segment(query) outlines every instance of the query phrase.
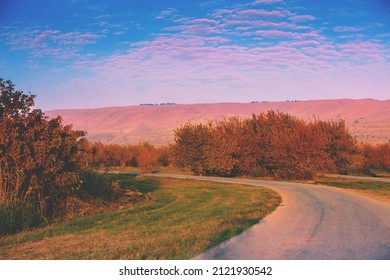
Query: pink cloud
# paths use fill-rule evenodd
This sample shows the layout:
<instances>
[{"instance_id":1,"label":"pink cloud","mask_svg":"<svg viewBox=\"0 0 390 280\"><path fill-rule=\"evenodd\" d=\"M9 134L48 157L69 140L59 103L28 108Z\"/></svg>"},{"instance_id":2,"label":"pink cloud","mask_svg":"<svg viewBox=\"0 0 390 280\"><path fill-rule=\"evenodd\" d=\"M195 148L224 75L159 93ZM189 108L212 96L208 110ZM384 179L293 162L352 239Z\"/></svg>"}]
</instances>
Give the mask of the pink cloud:
<instances>
[{"instance_id":1,"label":"pink cloud","mask_svg":"<svg viewBox=\"0 0 390 280\"><path fill-rule=\"evenodd\" d=\"M218 21L205 18L200 18L192 20L192 23L195 24L218 24Z\"/></svg>"},{"instance_id":2,"label":"pink cloud","mask_svg":"<svg viewBox=\"0 0 390 280\"><path fill-rule=\"evenodd\" d=\"M213 33L219 33L219 30L218 21L210 19L205 18L191 19L185 18L181 18L175 21L180 23L180 24L164 28L164 30L169 31L181 31L182 34L201 34L203 35Z\"/></svg>"},{"instance_id":3,"label":"pink cloud","mask_svg":"<svg viewBox=\"0 0 390 280\"><path fill-rule=\"evenodd\" d=\"M295 29L298 27L294 24L282 21L282 22L265 21L261 20L244 20L232 19L234 20L229 20L225 21L225 25L227 26L238 25L244 25L249 28L247 29L262 28L269 27L274 28Z\"/></svg>"},{"instance_id":4,"label":"pink cloud","mask_svg":"<svg viewBox=\"0 0 390 280\"><path fill-rule=\"evenodd\" d=\"M201 24L189 24L191 25L186 25L174 26L165 28L165 30L170 31L181 31L182 34L203 34L219 33L217 28L203 25Z\"/></svg>"},{"instance_id":5,"label":"pink cloud","mask_svg":"<svg viewBox=\"0 0 390 280\"><path fill-rule=\"evenodd\" d=\"M338 58L342 56L342 54L333 48L323 47L325 46L319 46L321 47L313 48L309 49L305 51L305 53L310 54L311 54L317 57L322 56L329 58Z\"/></svg>"},{"instance_id":6,"label":"pink cloud","mask_svg":"<svg viewBox=\"0 0 390 280\"><path fill-rule=\"evenodd\" d=\"M281 0L257 0L251 4L268 4L279 3L283 3L283 1Z\"/></svg>"},{"instance_id":7,"label":"pink cloud","mask_svg":"<svg viewBox=\"0 0 390 280\"><path fill-rule=\"evenodd\" d=\"M295 22L311 21L315 20L315 17L310 15L296 15L289 18L289 19Z\"/></svg>"},{"instance_id":8,"label":"pink cloud","mask_svg":"<svg viewBox=\"0 0 390 280\"><path fill-rule=\"evenodd\" d=\"M174 9L169 9L161 11L159 15L154 18L158 19L162 19L172 16L176 10Z\"/></svg>"},{"instance_id":9,"label":"pink cloud","mask_svg":"<svg viewBox=\"0 0 390 280\"><path fill-rule=\"evenodd\" d=\"M337 26L339 27L335 27L333 30L337 32L356 32L364 30L364 28L360 28L345 26Z\"/></svg>"},{"instance_id":10,"label":"pink cloud","mask_svg":"<svg viewBox=\"0 0 390 280\"><path fill-rule=\"evenodd\" d=\"M279 11L269 11L257 9L253 9L249 10L242 10L235 13L234 16L238 18L246 18L265 17L277 17L281 18L285 17L285 14Z\"/></svg>"},{"instance_id":11,"label":"pink cloud","mask_svg":"<svg viewBox=\"0 0 390 280\"><path fill-rule=\"evenodd\" d=\"M222 18L228 15L232 15L235 11L234 9L220 9L218 10L213 13L213 17L216 18Z\"/></svg>"},{"instance_id":12,"label":"pink cloud","mask_svg":"<svg viewBox=\"0 0 390 280\"><path fill-rule=\"evenodd\" d=\"M380 62L385 63L386 59L384 55L384 51L379 43L373 42L369 42L349 43L339 45L340 52L350 59L363 62L370 63L376 63Z\"/></svg>"},{"instance_id":13,"label":"pink cloud","mask_svg":"<svg viewBox=\"0 0 390 280\"><path fill-rule=\"evenodd\" d=\"M283 31L277 30L260 30L255 32L258 35L264 37L285 37L292 38L296 37L296 33Z\"/></svg>"},{"instance_id":14,"label":"pink cloud","mask_svg":"<svg viewBox=\"0 0 390 280\"><path fill-rule=\"evenodd\" d=\"M321 44L321 43L315 40L302 40L304 41L300 41L292 42L288 43L288 45L296 47L305 46L317 46Z\"/></svg>"},{"instance_id":15,"label":"pink cloud","mask_svg":"<svg viewBox=\"0 0 390 280\"><path fill-rule=\"evenodd\" d=\"M62 33L58 30L46 30L26 28L22 30L18 29L13 30L7 33L7 44L11 46L11 50L25 50L29 51L31 55L35 57L50 56L63 59L74 57L78 55L81 46L94 43L102 36L92 33L88 33L74 32Z\"/></svg>"}]
</instances>

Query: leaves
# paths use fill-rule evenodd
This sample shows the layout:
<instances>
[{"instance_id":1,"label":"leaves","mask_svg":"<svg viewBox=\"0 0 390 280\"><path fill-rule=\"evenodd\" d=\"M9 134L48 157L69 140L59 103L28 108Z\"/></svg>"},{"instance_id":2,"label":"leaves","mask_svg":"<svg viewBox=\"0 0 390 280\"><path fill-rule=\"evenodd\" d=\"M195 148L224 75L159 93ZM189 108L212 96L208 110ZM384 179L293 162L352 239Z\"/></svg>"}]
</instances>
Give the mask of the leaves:
<instances>
[{"instance_id":1,"label":"leaves","mask_svg":"<svg viewBox=\"0 0 390 280\"><path fill-rule=\"evenodd\" d=\"M345 172L352 168L357 169L363 165L362 157L358 152L356 141L348 132L343 121L333 121L327 122L317 120L307 123L302 120L287 114L271 111L258 115L254 115L250 118L242 120L235 118L226 119L215 123L210 122L206 124L194 124L188 123L175 130L175 142L173 150L175 164L181 167L190 167L194 174L224 176L247 175L259 175L274 176L287 179L312 179L318 171L339 172Z\"/></svg>"},{"instance_id":2,"label":"leaves","mask_svg":"<svg viewBox=\"0 0 390 280\"><path fill-rule=\"evenodd\" d=\"M235 155L238 148L236 146L234 142L230 142L228 138L223 136L223 131L220 127L216 126L211 123L194 125L190 123L188 123L175 130L175 144L172 148L173 157L176 164L180 167L189 167L196 175L206 175L229 176L235 175L236 164L237 160Z\"/></svg>"},{"instance_id":3,"label":"leaves","mask_svg":"<svg viewBox=\"0 0 390 280\"><path fill-rule=\"evenodd\" d=\"M78 139L83 136L85 132L73 130L71 126L64 126L60 117L48 119L41 110L32 109L34 96L25 94L16 90L11 82L0 79L0 174L3 179L0 183L0 204L16 200L32 204L38 208L42 216L52 219L65 211L66 199L69 194L79 186L79 180L76 174L83 165L83 154Z\"/></svg>"}]
</instances>

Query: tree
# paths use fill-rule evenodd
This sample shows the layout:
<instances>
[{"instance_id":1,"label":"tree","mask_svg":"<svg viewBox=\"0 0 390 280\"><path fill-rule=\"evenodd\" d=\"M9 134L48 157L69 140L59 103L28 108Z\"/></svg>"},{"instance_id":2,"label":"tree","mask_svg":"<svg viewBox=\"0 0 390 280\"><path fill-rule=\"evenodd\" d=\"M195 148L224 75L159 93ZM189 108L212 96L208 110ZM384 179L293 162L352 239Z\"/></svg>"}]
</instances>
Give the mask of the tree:
<instances>
[{"instance_id":1,"label":"tree","mask_svg":"<svg viewBox=\"0 0 390 280\"><path fill-rule=\"evenodd\" d=\"M317 121L318 128L327 136L326 143L326 153L330 158L333 164L333 166L329 168L331 172L337 172L342 174L346 174L351 171L358 170L362 168L364 164L364 158L358 147L356 138L351 135L345 125L345 121L341 120L336 121Z\"/></svg>"},{"instance_id":2,"label":"tree","mask_svg":"<svg viewBox=\"0 0 390 280\"><path fill-rule=\"evenodd\" d=\"M80 183L77 174L83 163L83 153L79 144L80 137L84 136L84 132L73 130L70 125L63 125L60 116L49 120L41 110L33 109L34 103L34 96L24 94L21 90L16 90L12 82L0 78L0 179L0 203L7 203L15 200L35 206L39 210L40 214L50 220L65 212L66 200L73 190L77 189Z\"/></svg>"},{"instance_id":3,"label":"tree","mask_svg":"<svg viewBox=\"0 0 390 280\"><path fill-rule=\"evenodd\" d=\"M138 154L137 155L137 161L142 173L151 173L153 169L153 165L156 163L157 159L157 155L155 147L148 143L142 143L144 144L139 144L137 147Z\"/></svg>"},{"instance_id":4,"label":"tree","mask_svg":"<svg viewBox=\"0 0 390 280\"><path fill-rule=\"evenodd\" d=\"M388 169L390 168L390 143L382 143L375 146L369 144L365 144L361 146L361 149L364 155L366 161L366 165L369 167Z\"/></svg>"},{"instance_id":5,"label":"tree","mask_svg":"<svg viewBox=\"0 0 390 280\"><path fill-rule=\"evenodd\" d=\"M170 165L171 161L170 157L171 151L171 147L169 146L162 146L158 148L157 155L157 163L161 166L166 167Z\"/></svg>"},{"instance_id":6,"label":"tree","mask_svg":"<svg viewBox=\"0 0 390 280\"><path fill-rule=\"evenodd\" d=\"M205 175L230 176L234 175L235 168L236 164L235 153L237 149L235 143L230 142L226 136L222 132L219 126L218 128L210 122L207 124L197 124L195 125L188 123L175 130L175 143L172 148L173 157L177 166L182 167L188 167L197 175Z\"/></svg>"}]
</instances>

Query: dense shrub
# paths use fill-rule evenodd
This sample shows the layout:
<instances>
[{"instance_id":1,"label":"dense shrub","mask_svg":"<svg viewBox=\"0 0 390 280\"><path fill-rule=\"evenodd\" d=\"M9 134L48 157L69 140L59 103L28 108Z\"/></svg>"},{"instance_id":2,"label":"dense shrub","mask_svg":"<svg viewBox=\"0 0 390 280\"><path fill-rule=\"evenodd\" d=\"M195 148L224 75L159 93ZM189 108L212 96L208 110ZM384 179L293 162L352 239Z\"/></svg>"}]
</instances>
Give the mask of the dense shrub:
<instances>
[{"instance_id":1,"label":"dense shrub","mask_svg":"<svg viewBox=\"0 0 390 280\"><path fill-rule=\"evenodd\" d=\"M285 179L310 179L316 176L317 172L335 172L344 173L361 169L364 165L364 160L358 148L356 140L349 133L345 126L344 121L323 121L315 120L311 122L307 122L287 114L271 111L242 120L235 118L226 119L220 122L204 124L196 124L188 123L175 130L175 143L172 148L173 160L178 167L189 167L195 174L221 176L250 175L272 176Z\"/></svg>"},{"instance_id":2,"label":"dense shrub","mask_svg":"<svg viewBox=\"0 0 390 280\"><path fill-rule=\"evenodd\" d=\"M79 140L84 132L74 130L68 125L63 125L60 117L48 119L41 110L33 109L34 103L34 96L25 94L21 91L15 89L13 84L0 78L0 204L4 213L8 211L13 222L7 225L15 224L11 231L25 227L30 219L26 213L33 208L32 214L38 211L38 216L50 221L65 214L67 198L79 187L79 180L77 173L83 164L83 159L85 155L80 146ZM15 217L18 213L21 217ZM35 225L36 221L31 223Z\"/></svg>"},{"instance_id":3,"label":"dense shrub","mask_svg":"<svg viewBox=\"0 0 390 280\"><path fill-rule=\"evenodd\" d=\"M236 146L231 143L227 138L222 136L217 127L211 123L205 124L195 124L188 123L175 131L175 144L173 147L173 155L176 165L180 167L188 167L197 175L206 175L229 176L233 175L236 168L236 160L235 156L236 150Z\"/></svg>"},{"instance_id":4,"label":"dense shrub","mask_svg":"<svg viewBox=\"0 0 390 280\"><path fill-rule=\"evenodd\" d=\"M378 144L375 146L367 144L362 145L361 148L364 155L366 159L367 165L369 167L371 167L383 169L390 169L390 143L381 143L383 144Z\"/></svg>"},{"instance_id":5,"label":"dense shrub","mask_svg":"<svg viewBox=\"0 0 390 280\"><path fill-rule=\"evenodd\" d=\"M92 171L85 171L80 174L81 183L81 187L77 190L76 195L83 199L101 199L107 201L113 201L121 197L123 193L119 186L117 182L108 175L104 173L99 173Z\"/></svg>"}]
</instances>

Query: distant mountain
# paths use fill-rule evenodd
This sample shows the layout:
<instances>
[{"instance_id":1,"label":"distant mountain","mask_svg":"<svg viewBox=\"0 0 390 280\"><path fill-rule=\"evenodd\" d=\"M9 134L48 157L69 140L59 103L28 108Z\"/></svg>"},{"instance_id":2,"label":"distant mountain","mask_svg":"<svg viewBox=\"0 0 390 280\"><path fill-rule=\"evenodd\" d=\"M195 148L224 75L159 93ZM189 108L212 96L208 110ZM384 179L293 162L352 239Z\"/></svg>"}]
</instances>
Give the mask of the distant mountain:
<instances>
[{"instance_id":1,"label":"distant mountain","mask_svg":"<svg viewBox=\"0 0 390 280\"><path fill-rule=\"evenodd\" d=\"M174 138L174 129L186 122L204 122L208 120L220 120L226 117L237 116L243 118L269 110L284 112L307 120L317 117L323 120L329 120L344 119L351 133L360 141L375 143L386 142L390 141L390 100L381 101L369 99L354 100L348 99L333 100L297 101L275 102L231 103L177 105L173 104L140 106L114 107L91 109L72 109L56 110L45 112L48 116L53 117L60 115L66 124L73 124L73 128L88 131L87 137L92 141L99 141L107 143L129 143L134 144L147 141L152 144L157 145L172 143Z\"/></svg>"}]
</instances>

